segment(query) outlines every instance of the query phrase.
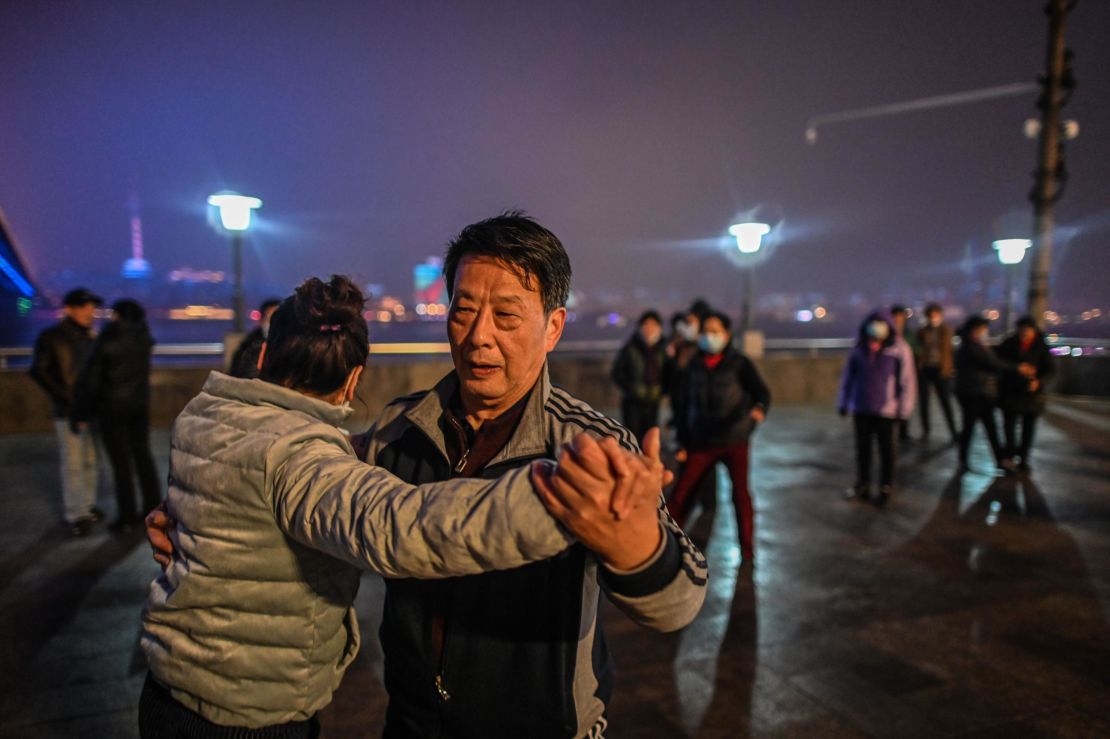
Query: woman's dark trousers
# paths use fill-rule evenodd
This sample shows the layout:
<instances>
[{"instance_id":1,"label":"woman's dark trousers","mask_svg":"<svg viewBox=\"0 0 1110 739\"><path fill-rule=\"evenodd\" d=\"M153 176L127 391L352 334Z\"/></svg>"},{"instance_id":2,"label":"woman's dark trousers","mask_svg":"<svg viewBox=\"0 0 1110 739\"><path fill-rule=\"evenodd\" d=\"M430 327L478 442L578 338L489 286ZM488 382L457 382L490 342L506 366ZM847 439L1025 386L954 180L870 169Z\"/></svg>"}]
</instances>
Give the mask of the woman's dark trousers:
<instances>
[{"instance_id":1,"label":"woman's dark trousers","mask_svg":"<svg viewBox=\"0 0 1110 739\"><path fill-rule=\"evenodd\" d=\"M898 427L898 420L869 414L855 414L854 420L856 439L857 473L857 485L863 487L869 486L871 481L872 453L873 442L877 442L880 456L880 486L893 486L896 460L896 444L895 437Z\"/></svg>"},{"instance_id":2,"label":"woman's dark trousers","mask_svg":"<svg viewBox=\"0 0 1110 739\"><path fill-rule=\"evenodd\" d=\"M149 416L147 412L134 412L104 415L100 419L101 434L113 471L118 508L119 522L133 522L158 505L162 499L157 470L150 450L149 431ZM142 498L142 512L136 510L135 480L137 476Z\"/></svg>"},{"instance_id":3,"label":"woman's dark trousers","mask_svg":"<svg viewBox=\"0 0 1110 739\"><path fill-rule=\"evenodd\" d=\"M653 427L658 426L660 404L656 402L647 402L625 398L621 402L623 424L634 434L638 442L642 441L644 434Z\"/></svg>"}]
</instances>

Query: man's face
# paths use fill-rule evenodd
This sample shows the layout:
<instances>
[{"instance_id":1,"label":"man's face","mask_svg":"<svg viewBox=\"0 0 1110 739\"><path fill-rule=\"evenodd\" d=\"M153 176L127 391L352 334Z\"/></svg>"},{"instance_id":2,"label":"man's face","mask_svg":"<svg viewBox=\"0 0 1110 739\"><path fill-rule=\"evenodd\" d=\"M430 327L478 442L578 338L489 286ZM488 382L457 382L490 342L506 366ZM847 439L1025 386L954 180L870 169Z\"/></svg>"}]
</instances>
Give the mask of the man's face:
<instances>
[{"instance_id":1,"label":"man's face","mask_svg":"<svg viewBox=\"0 0 1110 739\"><path fill-rule=\"evenodd\" d=\"M1036 332L1032 327L1026 326L1021 326L1018 331L1020 341L1027 343L1032 342L1036 336Z\"/></svg>"},{"instance_id":2,"label":"man's face","mask_svg":"<svg viewBox=\"0 0 1110 739\"><path fill-rule=\"evenodd\" d=\"M491 257L467 255L458 264L449 313L448 334L454 364L459 380L465 409L470 413L483 409L500 412L510 407L527 393L538 379L547 355L560 340L566 317L566 308L558 308L549 315L545 314L537 280L531 279L531 289L525 287L518 272L505 263Z\"/></svg>"},{"instance_id":3,"label":"man's face","mask_svg":"<svg viewBox=\"0 0 1110 739\"><path fill-rule=\"evenodd\" d=\"M78 306L65 306L63 310L64 314L83 328L91 328L94 324L96 305L93 303L88 303Z\"/></svg>"},{"instance_id":4,"label":"man's face","mask_svg":"<svg viewBox=\"0 0 1110 739\"><path fill-rule=\"evenodd\" d=\"M892 317L892 321L895 332L900 335L903 334L906 323L907 317L905 313L894 313Z\"/></svg>"},{"instance_id":5,"label":"man's face","mask_svg":"<svg viewBox=\"0 0 1110 739\"><path fill-rule=\"evenodd\" d=\"M639 332L645 343L649 346L653 346L658 343L662 336L662 326L658 321L649 318L642 323L639 328Z\"/></svg>"}]
</instances>

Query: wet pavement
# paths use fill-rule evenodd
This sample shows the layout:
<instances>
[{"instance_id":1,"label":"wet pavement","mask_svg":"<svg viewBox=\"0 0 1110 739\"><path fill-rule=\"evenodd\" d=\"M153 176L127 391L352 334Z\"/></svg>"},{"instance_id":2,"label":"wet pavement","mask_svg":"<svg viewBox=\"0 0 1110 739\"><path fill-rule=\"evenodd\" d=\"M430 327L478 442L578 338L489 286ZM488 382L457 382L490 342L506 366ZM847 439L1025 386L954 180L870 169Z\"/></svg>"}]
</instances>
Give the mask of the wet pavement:
<instances>
[{"instance_id":1,"label":"wet pavement","mask_svg":"<svg viewBox=\"0 0 1110 739\"><path fill-rule=\"evenodd\" d=\"M990 476L985 444L977 438L970 475L954 476L955 449L937 442L903 448L898 492L885 510L839 499L852 477L851 426L823 408L777 408L755 442L752 480L756 504L757 563L740 563L728 485L722 477L716 509L693 520L690 533L708 545L712 589L697 622L678 634L662 635L641 630L607 605L602 616L619 670L609 737L870 736L1110 736L1110 404L1072 401L1058 404L1042 424L1030 476ZM86 539L66 539L55 522L57 475L51 437L0 437L5 512L0 525L0 736L135 736L135 706L146 668L137 646L139 613L154 567L140 533L109 534L102 525ZM358 601L365 647L322 719L328 737L378 736L386 698L379 681L381 662L375 637L383 589L379 579L366 575ZM168 437L162 432L154 439L157 456L164 460Z\"/></svg>"}]
</instances>

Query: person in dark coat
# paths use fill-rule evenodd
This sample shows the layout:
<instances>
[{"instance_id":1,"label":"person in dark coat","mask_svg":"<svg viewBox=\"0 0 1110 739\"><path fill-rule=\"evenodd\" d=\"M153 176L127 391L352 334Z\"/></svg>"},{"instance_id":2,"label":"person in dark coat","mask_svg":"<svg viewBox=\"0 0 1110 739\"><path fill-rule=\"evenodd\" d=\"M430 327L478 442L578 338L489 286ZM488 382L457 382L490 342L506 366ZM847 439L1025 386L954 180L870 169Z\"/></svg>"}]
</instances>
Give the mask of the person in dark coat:
<instances>
[{"instance_id":1,"label":"person in dark coat","mask_svg":"<svg viewBox=\"0 0 1110 739\"><path fill-rule=\"evenodd\" d=\"M140 522L143 516L161 502L161 488L150 448L149 436L151 355L154 343L149 331L143 306L132 300L120 300L112 305L113 319L97 339L76 383L73 424L96 420L112 467L119 515L111 527L118 530L130 527ZM142 511L136 509L135 480L137 476L142 498Z\"/></svg>"},{"instance_id":2,"label":"person in dark coat","mask_svg":"<svg viewBox=\"0 0 1110 739\"><path fill-rule=\"evenodd\" d=\"M233 354L228 373L234 377L249 379L257 378L259 374L258 365L262 347L267 338L271 317L281 303L280 299L271 298L263 302L258 308L259 316L258 326L246 335Z\"/></svg>"},{"instance_id":3,"label":"person in dark coat","mask_svg":"<svg viewBox=\"0 0 1110 739\"><path fill-rule=\"evenodd\" d=\"M944 321L943 310L939 304L932 303L925 307L926 324L917 330L916 350L918 358L920 414L922 425L922 439L928 439L931 430L930 407L930 388L935 393L953 442L957 442L959 437L951 404L951 385L954 372L953 347L954 332Z\"/></svg>"},{"instance_id":4,"label":"person in dark coat","mask_svg":"<svg viewBox=\"0 0 1110 739\"><path fill-rule=\"evenodd\" d=\"M856 482L844 497L864 501L871 499L872 446L877 442L880 455L880 485L877 503L881 506L885 505L893 493L896 468L896 438L900 424L911 416L916 398L916 374L912 354L905 343L897 334L889 313L873 312L861 324L856 346L845 365L841 381L837 410L841 416L852 415L855 429L857 471Z\"/></svg>"},{"instance_id":5,"label":"person in dark coat","mask_svg":"<svg viewBox=\"0 0 1110 739\"><path fill-rule=\"evenodd\" d=\"M961 472L968 470L970 444L976 423L982 423L997 466L1006 471L1012 470L1013 463L1005 457L999 437L994 413L997 402L1000 376L1007 375L1031 378L1035 372L1030 364L1015 364L1001 360L994 353L988 342L989 323L984 317L974 316L967 320L961 330L961 344L955 355L956 387L955 392L962 411L962 425L959 442L959 468Z\"/></svg>"},{"instance_id":6,"label":"person in dark coat","mask_svg":"<svg viewBox=\"0 0 1110 739\"><path fill-rule=\"evenodd\" d=\"M71 428L75 384L79 372L93 344L93 327L96 309L103 304L102 299L83 287L68 291L63 300L63 317L60 322L42 332L36 341L30 372L32 378L49 396L53 404L53 420L59 445L64 523L72 536L83 536L103 515L96 505L98 469L94 431L86 424Z\"/></svg>"},{"instance_id":7,"label":"person in dark coat","mask_svg":"<svg viewBox=\"0 0 1110 739\"><path fill-rule=\"evenodd\" d=\"M724 462L732 483L733 501L740 526L741 552L746 561L754 557L754 519L748 480L750 437L765 417L771 401L770 392L752 361L732 345L730 318L721 313L711 313L702 323L698 354L693 358L684 373L674 402L676 427L684 465L667 505L672 515L680 525L685 521L696 498L693 493L705 475L711 474L717 462Z\"/></svg>"},{"instance_id":8,"label":"person in dark coat","mask_svg":"<svg viewBox=\"0 0 1110 739\"><path fill-rule=\"evenodd\" d=\"M650 428L658 425L660 403L668 385L667 371L668 367L666 344L662 341L662 319L656 311L651 310L642 314L637 322L637 331L621 349L612 368L611 377L620 389L622 395L621 406L623 423L639 441Z\"/></svg>"},{"instance_id":9,"label":"person in dark coat","mask_svg":"<svg viewBox=\"0 0 1110 739\"><path fill-rule=\"evenodd\" d=\"M1026 473L1030 470L1029 459L1037 418L1045 410L1045 383L1054 371L1052 357L1043 335L1031 316L1024 316L1017 321L1015 332L1001 343L997 351L999 358L1012 364L1026 364L1032 366L1036 374L1029 378L1011 374L1003 376L1000 387L999 404L1003 413L1005 444L1004 456L1008 459L1017 458L1017 469ZM1020 421L1021 427L1020 445L1017 441L1017 426Z\"/></svg>"}]
</instances>

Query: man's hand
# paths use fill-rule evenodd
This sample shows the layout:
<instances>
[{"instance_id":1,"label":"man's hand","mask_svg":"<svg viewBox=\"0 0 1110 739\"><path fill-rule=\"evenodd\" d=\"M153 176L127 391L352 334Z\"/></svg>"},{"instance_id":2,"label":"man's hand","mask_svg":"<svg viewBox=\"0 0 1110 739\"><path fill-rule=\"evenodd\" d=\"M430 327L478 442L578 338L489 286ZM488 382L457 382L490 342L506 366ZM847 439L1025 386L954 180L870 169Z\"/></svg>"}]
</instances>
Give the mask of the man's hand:
<instances>
[{"instance_id":1,"label":"man's hand","mask_svg":"<svg viewBox=\"0 0 1110 739\"><path fill-rule=\"evenodd\" d=\"M753 419L758 423L762 423L765 419L766 415L764 410L760 407L756 407L752 409L750 414Z\"/></svg>"},{"instance_id":2,"label":"man's hand","mask_svg":"<svg viewBox=\"0 0 1110 739\"><path fill-rule=\"evenodd\" d=\"M606 565L619 570L635 569L649 559L658 547L663 534L658 521L657 508L665 471L659 457L659 431L654 429L645 435L644 444L648 456L640 457L623 451L613 439L607 438L600 442L582 433L563 449L558 464L553 471L549 465L533 467L533 481L540 497L551 514L562 523L587 547L596 553Z\"/></svg>"},{"instance_id":3,"label":"man's hand","mask_svg":"<svg viewBox=\"0 0 1110 739\"><path fill-rule=\"evenodd\" d=\"M145 523L147 539L152 549L154 559L164 568L168 567L172 559L174 550L173 545L168 537L167 532L175 527L176 521L168 515L164 501L146 516Z\"/></svg>"},{"instance_id":4,"label":"man's hand","mask_svg":"<svg viewBox=\"0 0 1110 739\"><path fill-rule=\"evenodd\" d=\"M1023 362L1018 365L1018 372L1026 378L1032 378L1036 376L1036 368L1030 363Z\"/></svg>"}]
</instances>

